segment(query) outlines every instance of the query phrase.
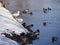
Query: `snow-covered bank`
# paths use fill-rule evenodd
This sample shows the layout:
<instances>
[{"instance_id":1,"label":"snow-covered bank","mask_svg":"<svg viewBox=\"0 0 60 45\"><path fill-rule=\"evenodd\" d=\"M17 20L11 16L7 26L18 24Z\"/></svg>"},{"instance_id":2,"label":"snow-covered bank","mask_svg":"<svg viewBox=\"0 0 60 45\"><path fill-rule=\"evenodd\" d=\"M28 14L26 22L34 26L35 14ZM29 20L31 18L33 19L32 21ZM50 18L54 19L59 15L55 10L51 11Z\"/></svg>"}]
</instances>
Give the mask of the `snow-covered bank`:
<instances>
[{"instance_id":1,"label":"snow-covered bank","mask_svg":"<svg viewBox=\"0 0 60 45\"><path fill-rule=\"evenodd\" d=\"M16 42L10 39L0 35L0 45L18 45Z\"/></svg>"},{"instance_id":2,"label":"snow-covered bank","mask_svg":"<svg viewBox=\"0 0 60 45\"><path fill-rule=\"evenodd\" d=\"M21 35L19 34L23 32L26 33L27 31L27 29L26 29L19 23L13 18L11 13L6 9L2 7L0 7L0 45L19 45L17 43L5 37L2 33L6 33L11 35L11 34L14 30L16 34L19 35Z\"/></svg>"},{"instance_id":3,"label":"snow-covered bank","mask_svg":"<svg viewBox=\"0 0 60 45\"><path fill-rule=\"evenodd\" d=\"M19 23L14 19L13 18L11 13L6 9L2 7L0 7L0 33L1 31L5 32L7 29L11 31L14 31L18 34L24 32L26 32L26 29Z\"/></svg>"}]
</instances>

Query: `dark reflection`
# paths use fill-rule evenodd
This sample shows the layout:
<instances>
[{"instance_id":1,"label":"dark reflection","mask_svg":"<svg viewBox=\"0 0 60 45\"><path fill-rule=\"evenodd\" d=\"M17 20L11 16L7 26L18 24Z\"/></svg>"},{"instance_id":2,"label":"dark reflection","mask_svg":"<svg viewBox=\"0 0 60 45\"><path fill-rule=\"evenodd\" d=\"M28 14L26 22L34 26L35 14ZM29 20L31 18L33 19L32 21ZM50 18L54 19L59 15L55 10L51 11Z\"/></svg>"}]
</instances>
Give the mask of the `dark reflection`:
<instances>
[{"instance_id":1,"label":"dark reflection","mask_svg":"<svg viewBox=\"0 0 60 45\"><path fill-rule=\"evenodd\" d=\"M47 26L47 23L45 22L43 22L43 26Z\"/></svg>"},{"instance_id":2,"label":"dark reflection","mask_svg":"<svg viewBox=\"0 0 60 45\"><path fill-rule=\"evenodd\" d=\"M33 15L33 13L31 12L28 14Z\"/></svg>"},{"instance_id":3,"label":"dark reflection","mask_svg":"<svg viewBox=\"0 0 60 45\"><path fill-rule=\"evenodd\" d=\"M56 42L57 41L57 37L54 37L53 35L52 39L52 43Z\"/></svg>"}]
</instances>

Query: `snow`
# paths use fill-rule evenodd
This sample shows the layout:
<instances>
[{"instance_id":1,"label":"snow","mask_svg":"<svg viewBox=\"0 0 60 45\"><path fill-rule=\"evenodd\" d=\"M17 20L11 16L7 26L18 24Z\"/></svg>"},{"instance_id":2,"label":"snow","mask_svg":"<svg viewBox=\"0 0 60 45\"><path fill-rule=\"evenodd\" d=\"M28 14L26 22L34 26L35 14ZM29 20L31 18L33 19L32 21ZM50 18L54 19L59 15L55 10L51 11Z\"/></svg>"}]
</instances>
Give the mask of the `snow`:
<instances>
[{"instance_id":1,"label":"snow","mask_svg":"<svg viewBox=\"0 0 60 45\"><path fill-rule=\"evenodd\" d=\"M12 40L0 35L0 45L19 45L14 41Z\"/></svg>"},{"instance_id":2,"label":"snow","mask_svg":"<svg viewBox=\"0 0 60 45\"><path fill-rule=\"evenodd\" d=\"M26 33L26 29L14 19L13 18L11 13L6 9L2 7L0 7L0 26L1 24L0 29L1 30L3 31L8 29L9 30L14 31L18 34L24 32Z\"/></svg>"},{"instance_id":3,"label":"snow","mask_svg":"<svg viewBox=\"0 0 60 45\"><path fill-rule=\"evenodd\" d=\"M1 33L5 33L5 32L9 34L13 33L11 32L14 31L15 31L16 34L21 35L19 34L23 32L26 33L28 31L19 23L13 18L11 13L6 9L2 7L0 7L0 45L19 45L17 43L7 38L3 35L1 35Z\"/></svg>"}]
</instances>

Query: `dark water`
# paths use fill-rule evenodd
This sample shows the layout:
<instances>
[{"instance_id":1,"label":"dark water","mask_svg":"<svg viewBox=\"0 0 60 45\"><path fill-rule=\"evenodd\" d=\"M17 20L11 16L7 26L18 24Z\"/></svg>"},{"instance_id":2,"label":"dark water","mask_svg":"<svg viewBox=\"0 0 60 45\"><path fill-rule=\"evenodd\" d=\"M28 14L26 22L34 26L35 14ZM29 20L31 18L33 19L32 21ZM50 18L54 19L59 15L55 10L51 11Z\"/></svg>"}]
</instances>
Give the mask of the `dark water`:
<instances>
[{"instance_id":1,"label":"dark water","mask_svg":"<svg viewBox=\"0 0 60 45\"><path fill-rule=\"evenodd\" d=\"M31 10L33 13L33 15L31 16L27 14L28 15L24 15L20 16L24 19L24 23L25 22L29 25L30 24L34 24L34 27L32 28L33 30L34 31L38 29L40 29L40 39L33 42L35 43L31 44L32 45L60 45L60 0L30 0L29 4L30 2L30 5L29 6ZM53 10L49 11L47 12L49 13L45 14L42 9L44 8L48 8L49 7ZM53 42L52 44L51 39L53 36L57 37L58 39L54 44ZM46 22L48 24L45 26L43 26L43 22Z\"/></svg>"}]
</instances>

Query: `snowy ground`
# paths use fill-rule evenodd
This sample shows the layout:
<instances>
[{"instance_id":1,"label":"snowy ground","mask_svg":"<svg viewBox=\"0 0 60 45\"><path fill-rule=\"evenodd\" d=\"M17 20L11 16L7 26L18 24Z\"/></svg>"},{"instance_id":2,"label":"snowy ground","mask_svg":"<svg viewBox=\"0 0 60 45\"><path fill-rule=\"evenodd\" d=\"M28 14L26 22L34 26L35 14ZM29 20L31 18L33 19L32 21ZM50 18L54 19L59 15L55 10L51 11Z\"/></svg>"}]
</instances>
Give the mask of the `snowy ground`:
<instances>
[{"instance_id":1,"label":"snowy ground","mask_svg":"<svg viewBox=\"0 0 60 45\"><path fill-rule=\"evenodd\" d=\"M14 41L12 40L0 35L0 45L19 45Z\"/></svg>"},{"instance_id":2,"label":"snowy ground","mask_svg":"<svg viewBox=\"0 0 60 45\"><path fill-rule=\"evenodd\" d=\"M31 11L33 12L33 15L31 16L27 14L28 15L23 15L20 17L24 19L24 23L25 22L29 25L30 24L34 24L34 27L32 28L33 30L34 31L38 29L40 29L40 39L36 41L35 40L33 44L30 45L60 45L60 0L31 0L29 1L30 5L31 6L29 6ZM58 41L53 44L51 41L51 37L53 37L54 36L58 37ZM44 8L48 8L49 7L53 10L49 11L47 12L49 13L45 14L42 9ZM43 26L43 22L47 22L47 26Z\"/></svg>"},{"instance_id":3,"label":"snowy ground","mask_svg":"<svg viewBox=\"0 0 60 45\"><path fill-rule=\"evenodd\" d=\"M13 34L11 34L14 30L16 34L19 35L21 35L19 34L23 32L26 33L28 31L19 23L13 18L11 13L6 9L2 7L0 7L0 45L18 45L17 42L14 41L5 37L2 33L7 33L11 35Z\"/></svg>"}]
</instances>

